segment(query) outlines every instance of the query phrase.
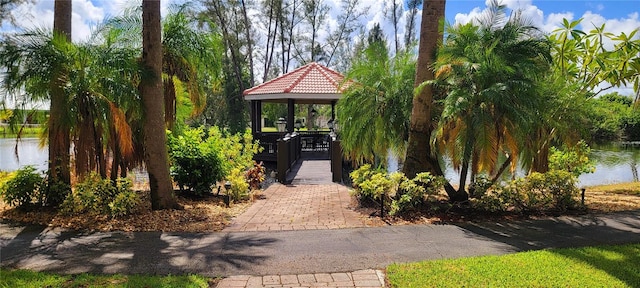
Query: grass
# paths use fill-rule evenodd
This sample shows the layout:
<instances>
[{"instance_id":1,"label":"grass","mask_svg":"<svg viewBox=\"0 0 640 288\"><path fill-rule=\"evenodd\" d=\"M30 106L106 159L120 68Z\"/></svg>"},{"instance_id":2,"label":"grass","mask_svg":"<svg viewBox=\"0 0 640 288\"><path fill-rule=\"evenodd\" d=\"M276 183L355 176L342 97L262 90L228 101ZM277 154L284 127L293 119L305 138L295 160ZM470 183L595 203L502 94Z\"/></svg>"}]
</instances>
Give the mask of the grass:
<instances>
[{"instance_id":1,"label":"grass","mask_svg":"<svg viewBox=\"0 0 640 288\"><path fill-rule=\"evenodd\" d=\"M26 138L32 138L39 137L42 133L44 128L40 127L24 127L22 133L21 137ZM1 127L0 125L0 138L16 138L17 134L13 131L7 126L2 125Z\"/></svg>"},{"instance_id":2,"label":"grass","mask_svg":"<svg viewBox=\"0 0 640 288\"><path fill-rule=\"evenodd\" d=\"M621 183L602 185L587 187L587 191L596 191L608 193L624 194L629 195L633 195L640 196L640 182L630 182L626 183Z\"/></svg>"},{"instance_id":3,"label":"grass","mask_svg":"<svg viewBox=\"0 0 640 288\"><path fill-rule=\"evenodd\" d=\"M500 256L488 256L454 259L447 259L406 264L394 264L386 268L391 287L640 287L640 244L559 249L524 252Z\"/></svg>"},{"instance_id":4,"label":"grass","mask_svg":"<svg viewBox=\"0 0 640 288\"><path fill-rule=\"evenodd\" d=\"M0 269L0 287L84 287L209 287L209 279L198 275L172 276L123 275L93 275L89 274L67 275L63 275L25 270L16 270Z\"/></svg>"}]
</instances>

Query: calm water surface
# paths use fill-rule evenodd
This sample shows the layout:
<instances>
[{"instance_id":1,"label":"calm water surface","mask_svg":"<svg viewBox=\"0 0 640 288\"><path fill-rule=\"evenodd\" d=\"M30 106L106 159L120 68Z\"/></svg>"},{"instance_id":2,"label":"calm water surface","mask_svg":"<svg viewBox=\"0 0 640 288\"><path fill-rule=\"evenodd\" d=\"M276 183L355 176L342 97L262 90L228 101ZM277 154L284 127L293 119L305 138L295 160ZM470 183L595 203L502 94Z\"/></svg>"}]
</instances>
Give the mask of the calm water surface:
<instances>
[{"instance_id":1,"label":"calm water surface","mask_svg":"<svg viewBox=\"0 0 640 288\"><path fill-rule=\"evenodd\" d=\"M638 167L640 163L640 145L634 146L614 145L610 145L593 147L591 157L596 163L596 172L582 175L579 179L579 186L591 186L595 185L639 181L638 171ZM32 165L41 170L45 170L47 166L48 151L47 147L39 147L40 140L36 138L21 139L18 143L18 157L16 157L16 143L15 139L0 139L0 170L7 171L13 171L27 165ZM451 181L457 181L459 175L452 169L448 167L445 171L445 177ZM397 162L390 160L390 169L397 169Z\"/></svg>"},{"instance_id":2,"label":"calm water surface","mask_svg":"<svg viewBox=\"0 0 640 288\"><path fill-rule=\"evenodd\" d=\"M13 171L27 165L33 165L39 170L43 170L47 169L48 149L47 147L40 147L40 140L36 138L28 138L22 139L18 142L14 139L0 138L0 170L5 171ZM17 144L17 158L16 155L16 142Z\"/></svg>"}]
</instances>

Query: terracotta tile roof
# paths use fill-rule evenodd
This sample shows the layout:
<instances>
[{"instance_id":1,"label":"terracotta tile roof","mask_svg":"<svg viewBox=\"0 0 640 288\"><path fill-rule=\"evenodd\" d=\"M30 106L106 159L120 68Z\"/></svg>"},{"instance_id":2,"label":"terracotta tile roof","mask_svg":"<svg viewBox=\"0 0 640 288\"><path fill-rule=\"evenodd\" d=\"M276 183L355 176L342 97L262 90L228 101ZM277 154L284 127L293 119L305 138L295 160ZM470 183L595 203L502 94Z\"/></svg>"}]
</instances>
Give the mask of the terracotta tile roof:
<instances>
[{"instance_id":1,"label":"terracotta tile roof","mask_svg":"<svg viewBox=\"0 0 640 288\"><path fill-rule=\"evenodd\" d=\"M277 94L342 94L345 87L340 87L344 79L343 75L320 64L313 62L296 69L288 73L249 89L245 90L243 94L246 96L254 95Z\"/></svg>"}]
</instances>

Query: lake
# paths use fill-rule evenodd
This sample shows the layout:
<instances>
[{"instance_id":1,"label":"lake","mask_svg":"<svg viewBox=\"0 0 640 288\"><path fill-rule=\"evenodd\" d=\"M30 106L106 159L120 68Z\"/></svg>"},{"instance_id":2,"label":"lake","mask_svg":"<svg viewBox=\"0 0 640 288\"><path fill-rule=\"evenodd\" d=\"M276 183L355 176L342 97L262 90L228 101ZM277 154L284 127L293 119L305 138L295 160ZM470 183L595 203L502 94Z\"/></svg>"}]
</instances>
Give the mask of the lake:
<instances>
[{"instance_id":1,"label":"lake","mask_svg":"<svg viewBox=\"0 0 640 288\"><path fill-rule=\"evenodd\" d=\"M0 138L0 170L5 171L13 171L27 165L32 165L39 170L47 170L48 151L48 147L40 148L40 139L36 138L29 138L21 139L17 144L18 157L16 157L16 139Z\"/></svg>"},{"instance_id":2,"label":"lake","mask_svg":"<svg viewBox=\"0 0 640 288\"><path fill-rule=\"evenodd\" d=\"M636 145L620 145L612 144L610 145L593 147L591 157L596 163L596 172L582 175L579 179L578 186L590 186L602 184L621 183L639 181L638 172L638 165L640 162L640 146ZM7 171L13 171L27 165L33 165L39 170L45 170L47 167L48 149L39 147L40 140L35 138L30 138L22 139L18 144L18 158L15 157L15 147L16 143L15 139L4 139L0 138L0 170ZM445 177L451 181L459 178L458 173L448 167L445 171ZM391 167L395 163L390 163Z\"/></svg>"}]
</instances>

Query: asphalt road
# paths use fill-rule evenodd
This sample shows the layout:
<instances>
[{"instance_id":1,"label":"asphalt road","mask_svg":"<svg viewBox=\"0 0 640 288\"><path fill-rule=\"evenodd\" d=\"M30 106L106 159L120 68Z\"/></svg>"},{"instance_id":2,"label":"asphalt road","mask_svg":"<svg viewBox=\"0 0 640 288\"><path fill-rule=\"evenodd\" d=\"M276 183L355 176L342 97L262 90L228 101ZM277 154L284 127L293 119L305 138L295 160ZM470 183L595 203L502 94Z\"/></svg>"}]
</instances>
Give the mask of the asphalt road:
<instances>
[{"instance_id":1,"label":"asphalt road","mask_svg":"<svg viewBox=\"0 0 640 288\"><path fill-rule=\"evenodd\" d=\"M45 227L0 225L0 266L66 273L78 273L173 274L196 273L209 276L299 274L310 273L352 271L371 268L383 268L391 263L481 255L496 255L528 250L561 247L572 247L607 244L640 243L640 211L595 216L593 215L495 223L470 223L451 225L417 225L331 230L313 230L277 232L187 233L137 232L79 232Z\"/></svg>"}]
</instances>

